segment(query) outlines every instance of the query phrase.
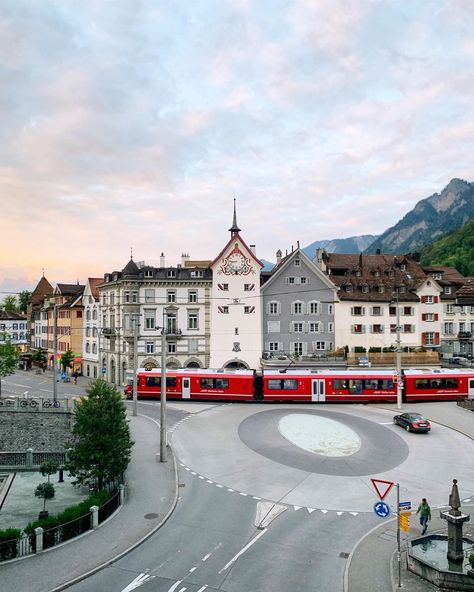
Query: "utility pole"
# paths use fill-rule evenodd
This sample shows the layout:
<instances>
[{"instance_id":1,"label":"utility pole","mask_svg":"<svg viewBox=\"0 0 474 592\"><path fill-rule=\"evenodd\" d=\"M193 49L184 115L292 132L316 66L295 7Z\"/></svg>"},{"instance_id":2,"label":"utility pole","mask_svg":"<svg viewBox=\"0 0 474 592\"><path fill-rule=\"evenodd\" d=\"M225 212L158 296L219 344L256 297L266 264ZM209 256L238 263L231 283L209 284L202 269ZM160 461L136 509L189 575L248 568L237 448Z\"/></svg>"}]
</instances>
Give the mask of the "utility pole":
<instances>
[{"instance_id":1,"label":"utility pole","mask_svg":"<svg viewBox=\"0 0 474 592\"><path fill-rule=\"evenodd\" d=\"M160 409L160 462L166 462L166 313L164 310L163 315L163 323L161 341L161 386Z\"/></svg>"},{"instance_id":2,"label":"utility pole","mask_svg":"<svg viewBox=\"0 0 474 592\"><path fill-rule=\"evenodd\" d=\"M401 588L402 584L401 583L401 551L400 528L400 487L399 483L396 483L397 495L397 553L398 575L398 588Z\"/></svg>"},{"instance_id":3,"label":"utility pole","mask_svg":"<svg viewBox=\"0 0 474 592\"><path fill-rule=\"evenodd\" d=\"M57 331L58 309L58 304L54 304L53 311L53 403L56 404L58 396L57 389Z\"/></svg>"},{"instance_id":4,"label":"utility pole","mask_svg":"<svg viewBox=\"0 0 474 592\"><path fill-rule=\"evenodd\" d=\"M400 331L401 329L400 324L399 301L399 295L397 290L396 305L396 353L397 375L397 409L402 409L402 392L403 382L401 368L401 344Z\"/></svg>"},{"instance_id":5,"label":"utility pole","mask_svg":"<svg viewBox=\"0 0 474 592\"><path fill-rule=\"evenodd\" d=\"M131 319L133 323L134 327L134 361L133 365L134 369L133 386L133 410L132 415L137 417L137 382L138 360L138 336L139 318L139 314L134 314Z\"/></svg>"}]
</instances>

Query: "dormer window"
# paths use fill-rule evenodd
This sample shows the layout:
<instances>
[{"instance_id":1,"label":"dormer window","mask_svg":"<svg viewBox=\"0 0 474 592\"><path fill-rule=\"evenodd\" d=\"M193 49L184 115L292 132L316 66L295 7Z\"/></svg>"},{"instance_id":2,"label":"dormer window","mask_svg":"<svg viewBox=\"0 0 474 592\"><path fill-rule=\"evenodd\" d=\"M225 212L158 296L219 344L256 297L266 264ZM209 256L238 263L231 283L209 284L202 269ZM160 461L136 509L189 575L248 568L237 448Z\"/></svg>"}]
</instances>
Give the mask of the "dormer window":
<instances>
[{"instance_id":1,"label":"dormer window","mask_svg":"<svg viewBox=\"0 0 474 592\"><path fill-rule=\"evenodd\" d=\"M405 293L405 290L406 292L405 286L398 286L397 289L398 294Z\"/></svg>"},{"instance_id":2,"label":"dormer window","mask_svg":"<svg viewBox=\"0 0 474 592\"><path fill-rule=\"evenodd\" d=\"M447 294L448 295L452 293L452 287L450 286L445 286L444 289L444 294Z\"/></svg>"},{"instance_id":3,"label":"dormer window","mask_svg":"<svg viewBox=\"0 0 474 592\"><path fill-rule=\"evenodd\" d=\"M380 271L378 270L377 269L374 273L375 277L380 277Z\"/></svg>"},{"instance_id":4,"label":"dormer window","mask_svg":"<svg viewBox=\"0 0 474 592\"><path fill-rule=\"evenodd\" d=\"M152 278L153 276L153 270L145 270L144 275L145 278Z\"/></svg>"},{"instance_id":5,"label":"dormer window","mask_svg":"<svg viewBox=\"0 0 474 592\"><path fill-rule=\"evenodd\" d=\"M385 286L382 284L381 283L378 287L378 292L380 293L384 293L385 291Z\"/></svg>"},{"instance_id":6,"label":"dormer window","mask_svg":"<svg viewBox=\"0 0 474 592\"><path fill-rule=\"evenodd\" d=\"M176 271L174 270L168 270L167 273L167 278L175 278L176 276Z\"/></svg>"},{"instance_id":7,"label":"dormer window","mask_svg":"<svg viewBox=\"0 0 474 592\"><path fill-rule=\"evenodd\" d=\"M405 264L401 264L400 266L400 270L405 271L406 271L406 266Z\"/></svg>"},{"instance_id":8,"label":"dormer window","mask_svg":"<svg viewBox=\"0 0 474 592\"><path fill-rule=\"evenodd\" d=\"M346 292L352 292L352 285L350 284L346 284L345 289Z\"/></svg>"},{"instance_id":9,"label":"dormer window","mask_svg":"<svg viewBox=\"0 0 474 592\"><path fill-rule=\"evenodd\" d=\"M357 270L355 275L357 276L355 277L361 277L361 275L362 275L360 270Z\"/></svg>"},{"instance_id":10,"label":"dormer window","mask_svg":"<svg viewBox=\"0 0 474 592\"><path fill-rule=\"evenodd\" d=\"M363 293L368 293L369 291L369 286L367 284L363 284L361 287L362 294Z\"/></svg>"}]
</instances>

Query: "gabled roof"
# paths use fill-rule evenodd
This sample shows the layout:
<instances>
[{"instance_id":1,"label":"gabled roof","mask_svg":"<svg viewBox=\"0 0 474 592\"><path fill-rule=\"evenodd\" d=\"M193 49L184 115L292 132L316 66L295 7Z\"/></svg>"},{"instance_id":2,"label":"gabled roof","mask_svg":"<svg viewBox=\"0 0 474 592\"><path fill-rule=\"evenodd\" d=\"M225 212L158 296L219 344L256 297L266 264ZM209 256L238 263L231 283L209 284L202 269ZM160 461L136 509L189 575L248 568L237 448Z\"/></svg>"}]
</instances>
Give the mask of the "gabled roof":
<instances>
[{"instance_id":1,"label":"gabled roof","mask_svg":"<svg viewBox=\"0 0 474 592\"><path fill-rule=\"evenodd\" d=\"M252 251L247 245L238 232L231 237L219 254L212 262L210 266L212 268L214 265L223 255L228 249L233 242L238 241L243 245L250 256L260 267L260 269L264 267L263 263L256 257Z\"/></svg>"},{"instance_id":2,"label":"gabled roof","mask_svg":"<svg viewBox=\"0 0 474 592\"><path fill-rule=\"evenodd\" d=\"M47 279L43 276L39 281L32 293L30 297L29 304L35 306L41 304L46 296L52 295L54 290L52 286Z\"/></svg>"},{"instance_id":3,"label":"gabled roof","mask_svg":"<svg viewBox=\"0 0 474 592\"><path fill-rule=\"evenodd\" d=\"M469 305L474 306L474 277L468 277L465 284L457 291L457 295L456 302L462 305Z\"/></svg>"},{"instance_id":4,"label":"gabled roof","mask_svg":"<svg viewBox=\"0 0 474 592\"><path fill-rule=\"evenodd\" d=\"M72 296L83 292L85 286L80 284L66 284L58 283L54 292L56 294L58 293L64 296Z\"/></svg>"},{"instance_id":5,"label":"gabled roof","mask_svg":"<svg viewBox=\"0 0 474 592\"><path fill-rule=\"evenodd\" d=\"M272 284L287 268L296 257L303 261L314 274L331 290L337 291L337 287L325 273L306 255L302 249L298 248L288 255L273 269L269 278L262 286L262 291L266 290L268 286Z\"/></svg>"},{"instance_id":6,"label":"gabled roof","mask_svg":"<svg viewBox=\"0 0 474 592\"><path fill-rule=\"evenodd\" d=\"M4 321L8 320L19 321L27 321L26 316L22 314L15 311L11 311L0 309L0 320Z\"/></svg>"},{"instance_id":7,"label":"gabled roof","mask_svg":"<svg viewBox=\"0 0 474 592\"><path fill-rule=\"evenodd\" d=\"M103 278L88 278L88 281L90 288L91 293L95 300L99 300L99 292L97 286L103 282Z\"/></svg>"}]
</instances>

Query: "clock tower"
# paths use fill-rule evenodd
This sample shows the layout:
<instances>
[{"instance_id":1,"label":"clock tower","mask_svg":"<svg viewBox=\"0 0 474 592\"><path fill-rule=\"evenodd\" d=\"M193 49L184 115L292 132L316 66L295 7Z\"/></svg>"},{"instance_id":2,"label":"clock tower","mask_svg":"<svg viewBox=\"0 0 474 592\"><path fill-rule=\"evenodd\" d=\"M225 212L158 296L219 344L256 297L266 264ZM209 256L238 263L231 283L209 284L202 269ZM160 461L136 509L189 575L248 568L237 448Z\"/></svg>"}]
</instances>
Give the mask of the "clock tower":
<instances>
[{"instance_id":1,"label":"clock tower","mask_svg":"<svg viewBox=\"0 0 474 592\"><path fill-rule=\"evenodd\" d=\"M231 234L230 239L211 265L213 272L213 281L211 302L210 368L243 368L256 369L261 366L262 344L260 287L260 272L263 266L255 254L254 247L248 247L240 235L241 231L237 224L236 205L234 201L233 223L229 230Z\"/></svg>"}]
</instances>

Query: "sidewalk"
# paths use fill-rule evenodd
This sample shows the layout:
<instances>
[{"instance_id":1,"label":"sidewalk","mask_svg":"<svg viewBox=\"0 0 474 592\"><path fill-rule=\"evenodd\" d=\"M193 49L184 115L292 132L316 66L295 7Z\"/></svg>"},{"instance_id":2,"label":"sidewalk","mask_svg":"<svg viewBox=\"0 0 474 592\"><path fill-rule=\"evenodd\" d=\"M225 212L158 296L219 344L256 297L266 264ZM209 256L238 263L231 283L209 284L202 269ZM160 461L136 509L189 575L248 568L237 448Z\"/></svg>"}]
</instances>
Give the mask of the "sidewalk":
<instances>
[{"instance_id":1,"label":"sidewalk","mask_svg":"<svg viewBox=\"0 0 474 592\"><path fill-rule=\"evenodd\" d=\"M362 538L353 550L347 563L344 578L344 592L401 592L434 592L440 589L406 570L406 540L420 536L421 532L417 517L412 515L410 533L401 535L401 579L402 587L398 588L398 572L396 519L385 521ZM416 405L416 411L420 412L432 421L454 429L474 440L474 413L454 405L441 407L428 403ZM447 533L446 521L439 519L439 508L432 508L432 520L429 525L428 533L439 531L443 534ZM466 523L463 533L474 538L474 505L463 505L461 510L473 516L473 522ZM396 405L385 405L376 405L391 410L397 413ZM450 494L452 484L448 479L446 486L446 497ZM402 411L414 410L413 405L405 406Z\"/></svg>"},{"instance_id":2,"label":"sidewalk","mask_svg":"<svg viewBox=\"0 0 474 592\"><path fill-rule=\"evenodd\" d=\"M74 582L110 563L144 540L160 527L169 516L176 505L178 492L176 468L172 452L168 450L168 460L165 464L158 461L156 455L159 450L159 431L156 422L146 417L140 416L130 418L131 433L135 444L132 451L132 460L126 475L125 503L114 516L93 532L86 533L80 537L36 556L1 564L1 592L58 592ZM71 557L80 558L72 562Z\"/></svg>"}]
</instances>

